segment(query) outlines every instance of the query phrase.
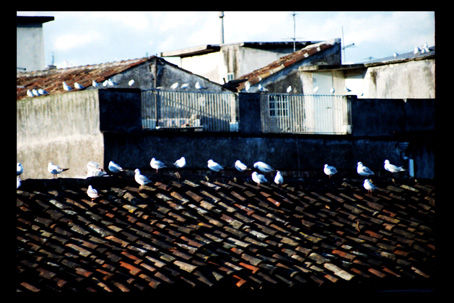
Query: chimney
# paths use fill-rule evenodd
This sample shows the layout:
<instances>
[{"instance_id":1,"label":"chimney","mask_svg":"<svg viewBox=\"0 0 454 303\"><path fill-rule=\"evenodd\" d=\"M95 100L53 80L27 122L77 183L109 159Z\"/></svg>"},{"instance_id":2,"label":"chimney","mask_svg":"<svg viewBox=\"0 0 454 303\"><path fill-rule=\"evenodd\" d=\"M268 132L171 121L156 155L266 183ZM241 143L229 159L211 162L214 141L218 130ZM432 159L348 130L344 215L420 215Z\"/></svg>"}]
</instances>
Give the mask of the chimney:
<instances>
[{"instance_id":1,"label":"chimney","mask_svg":"<svg viewBox=\"0 0 454 303\"><path fill-rule=\"evenodd\" d=\"M221 20L221 33L220 31L221 37L221 44L224 44L224 22L223 20L224 16L224 12L222 11L219 12L219 17Z\"/></svg>"}]
</instances>

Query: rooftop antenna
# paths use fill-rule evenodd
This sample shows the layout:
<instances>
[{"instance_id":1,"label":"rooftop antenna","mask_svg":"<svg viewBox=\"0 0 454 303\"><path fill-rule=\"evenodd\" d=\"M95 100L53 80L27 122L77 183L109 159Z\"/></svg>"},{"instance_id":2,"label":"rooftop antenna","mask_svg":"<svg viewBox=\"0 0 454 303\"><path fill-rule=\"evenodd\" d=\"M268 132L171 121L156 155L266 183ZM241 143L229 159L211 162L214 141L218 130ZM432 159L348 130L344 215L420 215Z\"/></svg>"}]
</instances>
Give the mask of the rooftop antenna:
<instances>
[{"instance_id":1,"label":"rooftop antenna","mask_svg":"<svg viewBox=\"0 0 454 303\"><path fill-rule=\"evenodd\" d=\"M342 63L347 60L346 59L345 49L351 47L355 46L355 43L350 43L350 44L342 46L342 51L343 58ZM343 26L341 26L342 45L345 43L344 36Z\"/></svg>"},{"instance_id":2,"label":"rooftop antenna","mask_svg":"<svg viewBox=\"0 0 454 303\"><path fill-rule=\"evenodd\" d=\"M297 51L296 50L296 21L295 19L296 13L294 10L292 14L293 18L293 35L294 33L293 38L293 52Z\"/></svg>"},{"instance_id":3,"label":"rooftop antenna","mask_svg":"<svg viewBox=\"0 0 454 303\"><path fill-rule=\"evenodd\" d=\"M224 44L224 19L223 21L224 15L224 11L220 11L218 16L221 20L221 27L220 31L221 37L221 44Z\"/></svg>"}]
</instances>

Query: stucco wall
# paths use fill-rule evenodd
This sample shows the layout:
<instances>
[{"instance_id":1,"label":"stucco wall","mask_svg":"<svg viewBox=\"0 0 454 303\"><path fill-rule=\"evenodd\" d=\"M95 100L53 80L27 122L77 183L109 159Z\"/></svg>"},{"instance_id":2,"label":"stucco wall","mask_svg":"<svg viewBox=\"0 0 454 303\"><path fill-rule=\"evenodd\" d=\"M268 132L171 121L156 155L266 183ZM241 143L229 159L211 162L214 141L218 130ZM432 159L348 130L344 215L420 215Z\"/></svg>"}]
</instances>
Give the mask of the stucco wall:
<instances>
[{"instance_id":1,"label":"stucco wall","mask_svg":"<svg viewBox=\"0 0 454 303\"><path fill-rule=\"evenodd\" d=\"M40 70L45 68L44 50L43 31L41 23L36 25L20 26L17 27L16 45L17 55L17 67L24 68L28 71L35 70Z\"/></svg>"}]
</instances>

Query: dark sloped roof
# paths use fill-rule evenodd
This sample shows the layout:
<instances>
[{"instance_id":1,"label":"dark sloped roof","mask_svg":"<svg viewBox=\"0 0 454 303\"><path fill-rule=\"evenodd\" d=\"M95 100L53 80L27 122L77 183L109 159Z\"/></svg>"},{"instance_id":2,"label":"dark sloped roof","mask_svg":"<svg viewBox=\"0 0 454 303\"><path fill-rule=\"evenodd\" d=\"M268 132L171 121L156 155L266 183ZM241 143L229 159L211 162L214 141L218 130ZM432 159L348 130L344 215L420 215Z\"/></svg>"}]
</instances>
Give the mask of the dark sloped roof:
<instances>
[{"instance_id":1,"label":"dark sloped roof","mask_svg":"<svg viewBox=\"0 0 454 303\"><path fill-rule=\"evenodd\" d=\"M274 287L327 289L338 285L363 287L370 285L397 287L405 282L412 286L429 284L435 273L436 250L434 230L435 210L435 187L430 184L405 180L396 185L384 178L374 179L379 188L371 195L361 187L362 179L331 179L318 177L300 181L292 181L279 187L273 184L258 186L248 181L224 177L209 181L191 175L183 179L150 172L151 183L139 190L132 176L85 179L25 180L17 191L16 232L16 290L22 292L143 292L168 287L172 289L265 289ZM89 183L102 195L93 202L85 195Z\"/></svg>"},{"instance_id":2,"label":"dark sloped roof","mask_svg":"<svg viewBox=\"0 0 454 303\"><path fill-rule=\"evenodd\" d=\"M27 97L26 93L28 89L36 89L40 88L45 89L49 94L65 92L61 83L64 81L73 88L74 82L77 82L85 87L90 87L92 84L92 80L102 84L102 82L116 74L120 73L128 69L148 61L154 57L146 57L144 58L132 59L113 62L64 68L29 72L18 72L16 77L17 89L17 100Z\"/></svg>"}]
</instances>

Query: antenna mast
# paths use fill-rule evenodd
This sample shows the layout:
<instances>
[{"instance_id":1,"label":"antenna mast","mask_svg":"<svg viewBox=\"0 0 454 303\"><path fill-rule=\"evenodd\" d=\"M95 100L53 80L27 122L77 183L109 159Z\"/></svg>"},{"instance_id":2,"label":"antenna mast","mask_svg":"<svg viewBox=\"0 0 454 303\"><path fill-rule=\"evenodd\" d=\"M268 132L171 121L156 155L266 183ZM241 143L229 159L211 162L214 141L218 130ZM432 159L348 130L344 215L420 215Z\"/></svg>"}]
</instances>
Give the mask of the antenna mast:
<instances>
[{"instance_id":1,"label":"antenna mast","mask_svg":"<svg viewBox=\"0 0 454 303\"><path fill-rule=\"evenodd\" d=\"M224 16L224 12L222 11L220 11L218 16L221 20L221 27L220 31L221 39L221 44L224 44L224 19L223 21Z\"/></svg>"},{"instance_id":2,"label":"antenna mast","mask_svg":"<svg viewBox=\"0 0 454 303\"><path fill-rule=\"evenodd\" d=\"M293 18L293 33L294 31L293 40L293 52L297 51L296 50L296 23L295 18L296 14L295 10L292 14Z\"/></svg>"}]
</instances>

